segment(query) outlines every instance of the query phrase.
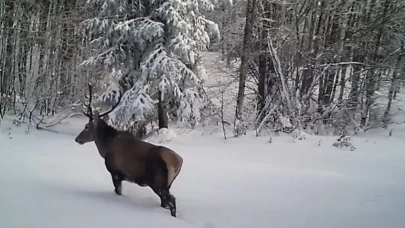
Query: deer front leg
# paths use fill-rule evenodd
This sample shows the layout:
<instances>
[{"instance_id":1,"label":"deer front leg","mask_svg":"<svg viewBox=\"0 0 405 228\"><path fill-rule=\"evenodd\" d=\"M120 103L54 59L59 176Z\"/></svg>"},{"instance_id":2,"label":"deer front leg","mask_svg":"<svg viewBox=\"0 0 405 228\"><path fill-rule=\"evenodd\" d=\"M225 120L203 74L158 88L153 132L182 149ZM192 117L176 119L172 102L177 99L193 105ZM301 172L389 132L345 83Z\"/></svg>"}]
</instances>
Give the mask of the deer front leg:
<instances>
[{"instance_id":1,"label":"deer front leg","mask_svg":"<svg viewBox=\"0 0 405 228\"><path fill-rule=\"evenodd\" d=\"M105 160L105 164L108 171L111 175L113 184L114 186L114 190L117 195L122 195L122 187L123 175L121 175L121 173L116 170L112 164L111 159L106 158Z\"/></svg>"},{"instance_id":2,"label":"deer front leg","mask_svg":"<svg viewBox=\"0 0 405 228\"><path fill-rule=\"evenodd\" d=\"M112 179L113 184L115 189L114 190L117 195L122 195L122 183L123 179L122 179L121 175L115 173L111 173Z\"/></svg>"}]
</instances>

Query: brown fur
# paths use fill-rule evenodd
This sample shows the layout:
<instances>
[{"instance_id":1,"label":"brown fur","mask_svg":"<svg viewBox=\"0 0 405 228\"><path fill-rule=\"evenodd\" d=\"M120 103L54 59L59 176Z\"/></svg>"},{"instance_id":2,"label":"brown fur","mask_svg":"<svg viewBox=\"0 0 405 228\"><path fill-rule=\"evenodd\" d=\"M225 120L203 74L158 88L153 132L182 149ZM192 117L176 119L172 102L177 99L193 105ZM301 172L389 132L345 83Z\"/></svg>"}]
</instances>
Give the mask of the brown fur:
<instances>
[{"instance_id":1,"label":"brown fur","mask_svg":"<svg viewBox=\"0 0 405 228\"><path fill-rule=\"evenodd\" d=\"M182 157L178 155L178 154L171 150L163 147L162 151L162 155L161 153L163 159L168 165L168 171L169 169L168 178L168 186L170 189L170 187L172 183L176 178L180 172L182 167L183 161ZM173 173L172 176L170 176L170 171L174 172Z\"/></svg>"},{"instance_id":2,"label":"brown fur","mask_svg":"<svg viewBox=\"0 0 405 228\"><path fill-rule=\"evenodd\" d=\"M157 148L158 153L166 164L166 168L168 169L168 174L167 187L170 189L172 182L175 180L181 169L183 161L182 157L173 151L165 147L160 146L156 146L150 143L141 140L136 138L130 133L125 132L121 132L111 143L110 148L118 152L113 154L115 155L113 157L115 166L120 168L121 171L134 179L141 177L145 174L145 168L146 160L150 154L153 148ZM173 173L171 179L169 177L171 169ZM129 177L127 181L133 182Z\"/></svg>"},{"instance_id":3,"label":"brown fur","mask_svg":"<svg viewBox=\"0 0 405 228\"><path fill-rule=\"evenodd\" d=\"M88 106L89 112L84 114L89 117L89 123L86 124L85 128L75 139L77 143L82 144L94 141L100 154L104 159L107 170L110 172L116 194L121 195L122 189L122 181L126 181L138 184L140 186L149 186L161 198L161 206L165 208L169 207L172 216L176 217L176 205L174 196L170 194L170 189L173 182L177 177L181 170L183 163L183 158L172 150L162 146L157 146L137 138L128 131L120 131L107 124L101 117L111 111L101 115L97 112L93 113L90 106ZM89 88L90 92L90 102L91 100L91 88Z\"/></svg>"}]
</instances>

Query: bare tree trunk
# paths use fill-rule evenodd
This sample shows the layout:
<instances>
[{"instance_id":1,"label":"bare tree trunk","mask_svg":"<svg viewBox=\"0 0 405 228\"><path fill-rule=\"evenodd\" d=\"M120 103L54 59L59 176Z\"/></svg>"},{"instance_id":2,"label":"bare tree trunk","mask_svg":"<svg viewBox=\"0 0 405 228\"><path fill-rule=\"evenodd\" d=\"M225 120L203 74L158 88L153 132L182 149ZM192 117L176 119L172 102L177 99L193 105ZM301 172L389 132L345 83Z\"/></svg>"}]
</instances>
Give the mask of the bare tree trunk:
<instances>
[{"instance_id":1,"label":"bare tree trunk","mask_svg":"<svg viewBox=\"0 0 405 228\"><path fill-rule=\"evenodd\" d=\"M159 95L158 110L158 119L159 129L164 128L168 128L168 123L167 106L166 108L165 100L161 91L159 91Z\"/></svg>"},{"instance_id":2,"label":"bare tree trunk","mask_svg":"<svg viewBox=\"0 0 405 228\"><path fill-rule=\"evenodd\" d=\"M239 84L236 105L235 118L234 129L234 133L235 137L239 136L245 133L244 130L242 115L242 110L244 102L245 92L245 87L248 68L250 49L252 37L253 25L255 19L255 15L256 7L257 0L248 0L247 5L246 16L246 20L243 45L241 60L239 80Z\"/></svg>"},{"instance_id":3,"label":"bare tree trunk","mask_svg":"<svg viewBox=\"0 0 405 228\"><path fill-rule=\"evenodd\" d=\"M404 54L405 49L404 42L402 42L401 53L397 58L397 62L395 71L394 71L392 76L391 83L388 96L388 102L387 106L383 115L383 127L386 128L390 120L389 115L389 114L391 110L392 101L396 90L399 86L399 80L401 76L401 64L404 60L405 52Z\"/></svg>"},{"instance_id":4,"label":"bare tree trunk","mask_svg":"<svg viewBox=\"0 0 405 228\"><path fill-rule=\"evenodd\" d=\"M269 36L268 33L269 33L268 29L270 25L267 20L263 20L262 24L260 33L260 39L259 44L260 42L259 53L260 51L258 62L259 73L258 77L258 100L257 121L258 125L262 120L264 116L264 110L266 102L266 99L268 92L271 88L267 88L266 83L269 78L270 71L274 72L274 67L272 63L269 58L268 53L269 48L267 40ZM270 4L265 1L261 2L264 13L263 11L262 17L267 18L265 19L270 19Z\"/></svg>"},{"instance_id":5,"label":"bare tree trunk","mask_svg":"<svg viewBox=\"0 0 405 228\"><path fill-rule=\"evenodd\" d=\"M3 113L4 115L5 110L9 108L10 97L10 88L13 81L12 79L13 69L13 47L14 39L13 41L14 33L13 25L14 23L14 17L15 5L14 1L6 1L5 6L5 18L4 23L5 27L5 48L3 58L1 62L5 62L4 63L1 68L2 69L1 73L0 97L0 103L2 103Z\"/></svg>"},{"instance_id":6,"label":"bare tree trunk","mask_svg":"<svg viewBox=\"0 0 405 228\"><path fill-rule=\"evenodd\" d=\"M326 75L324 83L323 98L323 102L322 100L323 105L328 106L333 102L335 91L339 80L338 67L333 67ZM326 36L325 49L326 49L330 46L336 45L339 41L339 40L341 33L345 33L339 31L339 18L337 15L333 15L332 17L331 15L330 25L331 23L330 28L327 35ZM336 56L336 58L331 57L331 61L336 60L334 59L341 60L342 58L343 50L340 50L337 54L341 56ZM344 43L344 41L340 42Z\"/></svg>"},{"instance_id":7,"label":"bare tree trunk","mask_svg":"<svg viewBox=\"0 0 405 228\"><path fill-rule=\"evenodd\" d=\"M318 53L319 49L319 42L322 37L319 37L321 30L321 24L323 21L324 14L323 10L325 6L325 1L316 2L318 1L311 1L313 10L307 18L308 22L308 28L306 32L309 33L307 41L307 63L305 68L302 74L303 78L302 79L302 83L300 93L301 97L305 96L308 94L314 79L314 67L316 64L316 57Z\"/></svg>"},{"instance_id":8,"label":"bare tree trunk","mask_svg":"<svg viewBox=\"0 0 405 228\"><path fill-rule=\"evenodd\" d=\"M376 90L376 78L375 69L371 69L367 72L366 85L366 102L362 112L361 125L361 126L365 126L370 109L370 108L374 102L374 94ZM378 60L377 59L378 52L384 31L385 21L387 20L386 15L387 17L388 8L390 4L390 0L385 0L384 4L384 8L383 12L381 16L381 21L374 48L374 52L371 58L374 61ZM370 12L375 6L375 0L373 0L370 7Z\"/></svg>"},{"instance_id":9,"label":"bare tree trunk","mask_svg":"<svg viewBox=\"0 0 405 228\"><path fill-rule=\"evenodd\" d=\"M342 22L341 36L340 37L342 41L339 49L341 57L341 60L345 61L349 61L352 55L352 48L350 47L345 48L346 40L348 40L348 41L352 39L352 32L350 32L350 29L352 29L354 24L354 16L352 12L353 12L354 8L354 2L350 4L351 3L347 2L348 5L346 10L346 6L343 11L349 11L349 15L345 14L341 17L343 17ZM341 107L343 107L343 98L345 90L346 82L346 75L348 70L350 70L349 66L345 65L346 66L342 66L341 72L339 97L338 99Z\"/></svg>"}]
</instances>

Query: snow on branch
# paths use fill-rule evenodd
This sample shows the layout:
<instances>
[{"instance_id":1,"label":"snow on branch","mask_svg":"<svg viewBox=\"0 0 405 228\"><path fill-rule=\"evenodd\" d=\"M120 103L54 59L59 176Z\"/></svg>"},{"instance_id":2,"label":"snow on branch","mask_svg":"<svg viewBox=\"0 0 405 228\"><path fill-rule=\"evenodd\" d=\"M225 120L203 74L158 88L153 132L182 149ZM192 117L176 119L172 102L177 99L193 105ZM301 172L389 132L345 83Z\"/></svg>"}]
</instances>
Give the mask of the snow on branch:
<instances>
[{"instance_id":1,"label":"snow on branch","mask_svg":"<svg viewBox=\"0 0 405 228\"><path fill-rule=\"evenodd\" d=\"M147 119L153 112L155 103L147 93L142 87L142 85L138 85L133 87L125 93L122 98L121 103L114 111L109 114L109 119L110 123L118 126L127 125L127 121L123 121L126 120L137 121Z\"/></svg>"},{"instance_id":2,"label":"snow on branch","mask_svg":"<svg viewBox=\"0 0 405 228\"><path fill-rule=\"evenodd\" d=\"M145 42L151 42L155 39L163 36L164 32L164 24L160 22L154 21L148 18L139 18L129 21L122 22L117 24L115 28L117 30L128 33L128 37L132 37L130 38L133 39L133 42L139 42L139 40L143 40Z\"/></svg>"},{"instance_id":3,"label":"snow on branch","mask_svg":"<svg viewBox=\"0 0 405 228\"><path fill-rule=\"evenodd\" d=\"M107 66L111 66L115 64L116 60L117 52L118 49L116 47L112 47L102 53L97 55L98 56L92 56L82 62L79 66L81 67L85 66L86 67L90 66L91 67L97 67L101 66L105 67L107 64Z\"/></svg>"},{"instance_id":4,"label":"snow on branch","mask_svg":"<svg viewBox=\"0 0 405 228\"><path fill-rule=\"evenodd\" d=\"M202 102L197 91L193 88L189 88L184 91L184 92L180 98L180 106L177 112L177 114L181 117L177 120L180 122L187 122L191 121L195 124L199 122L201 118L200 110L202 106Z\"/></svg>"},{"instance_id":5,"label":"snow on branch","mask_svg":"<svg viewBox=\"0 0 405 228\"><path fill-rule=\"evenodd\" d=\"M104 92L97 98L96 102L101 103L107 103L114 102L112 103L118 102L118 100L121 95L120 91L121 91L120 87L118 83L114 81L111 85L110 84Z\"/></svg>"},{"instance_id":6,"label":"snow on branch","mask_svg":"<svg viewBox=\"0 0 405 228\"><path fill-rule=\"evenodd\" d=\"M203 12L214 9L214 5L208 0L185 1L181 0L154 1L147 10L140 2L134 2L129 5L127 1L115 0L95 0L100 8L100 14L95 18L83 22L94 38L91 42L102 53L94 55L82 62L81 66L93 66L111 73L107 77L106 88L99 97L99 102L108 102L116 100L121 93L123 97L123 101L111 115L109 119L117 124L128 126L135 120L143 121L155 113L154 100L158 91L164 94L165 102L170 102L180 108L172 109L169 115L182 121L186 119L193 122L200 119L200 110L203 106L199 91L202 86L202 81L200 77L205 75L204 70L198 55L199 50L206 49L211 42L209 36L219 37L218 25L211 21L204 18ZM138 16L134 17L133 4L139 6ZM115 69L133 73L113 73Z\"/></svg>"},{"instance_id":7,"label":"snow on branch","mask_svg":"<svg viewBox=\"0 0 405 228\"><path fill-rule=\"evenodd\" d=\"M268 45L270 49L270 53L269 53L272 59L273 63L275 67L276 74L280 79L282 85L282 89L281 93L284 99L287 104L287 109L289 114L292 114L293 112L292 102L290 98L287 82L285 77L282 71L280 59L279 58L276 49L275 49L271 39L270 35L268 35Z\"/></svg>"},{"instance_id":8,"label":"snow on branch","mask_svg":"<svg viewBox=\"0 0 405 228\"><path fill-rule=\"evenodd\" d=\"M205 0L198 0L197 6L195 10L197 11L195 12L200 12L200 9L208 11L211 11L215 9L215 5L211 2L213 1ZM229 0L228 4L231 5L232 5L232 1L230 0Z\"/></svg>"}]
</instances>

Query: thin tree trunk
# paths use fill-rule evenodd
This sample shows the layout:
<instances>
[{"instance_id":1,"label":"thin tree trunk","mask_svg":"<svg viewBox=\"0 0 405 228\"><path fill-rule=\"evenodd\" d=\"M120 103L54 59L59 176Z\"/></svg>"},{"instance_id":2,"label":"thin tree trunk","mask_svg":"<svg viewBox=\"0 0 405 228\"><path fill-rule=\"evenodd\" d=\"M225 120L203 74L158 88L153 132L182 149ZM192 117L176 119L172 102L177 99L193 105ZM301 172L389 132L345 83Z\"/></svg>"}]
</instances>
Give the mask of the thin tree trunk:
<instances>
[{"instance_id":1,"label":"thin tree trunk","mask_svg":"<svg viewBox=\"0 0 405 228\"><path fill-rule=\"evenodd\" d=\"M362 111L361 120L361 126L365 126L369 115L370 109L374 102L374 95L376 88L376 78L375 69L371 69L367 72L366 85L366 100L365 105ZM390 0L385 0L383 12L381 16L382 20L380 25L378 35L377 33L376 43L374 47L374 52L371 58L374 61L378 60L377 59L378 52L382 38L384 30L385 23L389 5L390 5ZM373 0L370 7L370 11L374 8L375 4L375 0Z\"/></svg>"},{"instance_id":2,"label":"thin tree trunk","mask_svg":"<svg viewBox=\"0 0 405 228\"><path fill-rule=\"evenodd\" d=\"M404 41L402 44L401 50L401 54L398 56L397 61L396 68L393 74L389 91L388 98L388 102L387 106L383 115L383 127L386 128L389 122L390 118L389 119L389 114L391 110L392 101L397 87L398 87L399 81L401 74L401 62L403 62L404 58Z\"/></svg>"},{"instance_id":3,"label":"thin tree trunk","mask_svg":"<svg viewBox=\"0 0 405 228\"><path fill-rule=\"evenodd\" d=\"M246 80L248 68L248 64L252 37L253 25L255 19L255 15L256 7L257 0L248 0L247 5L246 16L246 20L243 44L241 60L238 91L237 98L235 116L234 133L235 137L242 135L244 131L242 115L242 110L244 102Z\"/></svg>"},{"instance_id":4,"label":"thin tree trunk","mask_svg":"<svg viewBox=\"0 0 405 228\"><path fill-rule=\"evenodd\" d=\"M159 129L164 128L168 128L168 123L167 106L166 108L165 100L161 91L159 91L159 95L158 110L158 121Z\"/></svg>"},{"instance_id":5,"label":"thin tree trunk","mask_svg":"<svg viewBox=\"0 0 405 228\"><path fill-rule=\"evenodd\" d=\"M264 21L261 27L260 38L259 62L258 94L258 109L257 114L258 112L257 121L258 125L262 120L264 116L264 110L266 102L266 98L269 88L266 88L266 83L268 80L270 72L269 65L273 61L269 61L268 54L269 49L267 40L269 31L268 31L267 27L269 27L269 23L266 21ZM270 19L270 4L267 2L262 2L263 6L262 6L264 11L263 16L268 19Z\"/></svg>"},{"instance_id":6,"label":"thin tree trunk","mask_svg":"<svg viewBox=\"0 0 405 228\"><path fill-rule=\"evenodd\" d=\"M5 6L5 21L4 25L6 26L5 43L5 48L3 58L1 62L4 62L4 64L1 69L2 69L1 74L0 97L3 108L3 115L5 110L9 107L9 103L10 99L8 98L10 94L10 84L12 83L13 63L12 65L13 57L13 45L14 41L13 38L14 32L13 28L14 20L14 11L15 6L14 1L6 1Z\"/></svg>"}]
</instances>

